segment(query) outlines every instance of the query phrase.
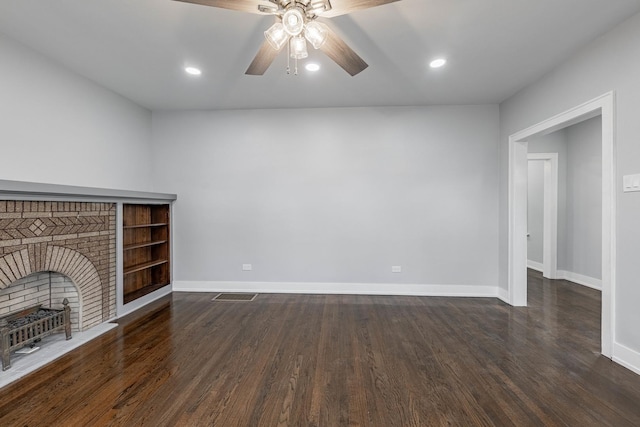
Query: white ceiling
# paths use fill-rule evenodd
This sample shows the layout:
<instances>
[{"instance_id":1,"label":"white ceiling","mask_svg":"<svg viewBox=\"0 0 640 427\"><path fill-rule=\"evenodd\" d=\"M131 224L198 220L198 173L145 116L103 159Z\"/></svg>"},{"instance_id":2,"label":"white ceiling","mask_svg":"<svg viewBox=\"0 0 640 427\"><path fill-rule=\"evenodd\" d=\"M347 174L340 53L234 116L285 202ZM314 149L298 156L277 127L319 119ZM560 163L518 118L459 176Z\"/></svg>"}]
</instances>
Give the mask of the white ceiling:
<instances>
[{"instance_id":1,"label":"white ceiling","mask_svg":"<svg viewBox=\"0 0 640 427\"><path fill-rule=\"evenodd\" d=\"M263 77L245 76L244 72L263 41L263 32L273 21L272 17L233 11L167 0L0 0L0 31L96 82L152 110L372 106L499 103L539 78L579 48L640 10L640 0L404 0L340 17L324 20L371 66L359 75L351 77L318 51L310 51L310 60L320 63L322 70L314 74L302 69L299 76L285 75L285 54L281 53ZM444 55L449 61L444 69L432 70L427 66L430 59ZM185 75L182 69L188 64L202 68L203 76L196 78Z\"/></svg>"}]
</instances>

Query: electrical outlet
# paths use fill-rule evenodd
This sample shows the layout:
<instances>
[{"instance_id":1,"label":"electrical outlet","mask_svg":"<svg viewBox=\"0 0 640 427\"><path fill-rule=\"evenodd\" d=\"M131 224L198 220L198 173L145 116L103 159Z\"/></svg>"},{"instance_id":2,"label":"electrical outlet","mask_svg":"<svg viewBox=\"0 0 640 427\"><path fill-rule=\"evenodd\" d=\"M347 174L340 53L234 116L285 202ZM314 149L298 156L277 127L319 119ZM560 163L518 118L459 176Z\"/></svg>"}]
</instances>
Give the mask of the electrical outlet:
<instances>
[{"instance_id":1,"label":"electrical outlet","mask_svg":"<svg viewBox=\"0 0 640 427\"><path fill-rule=\"evenodd\" d=\"M401 273L402 271L402 267L400 266L392 266L391 269L392 273Z\"/></svg>"},{"instance_id":2,"label":"electrical outlet","mask_svg":"<svg viewBox=\"0 0 640 427\"><path fill-rule=\"evenodd\" d=\"M623 178L623 192L640 192L640 174L636 174L632 175L625 175Z\"/></svg>"},{"instance_id":3,"label":"electrical outlet","mask_svg":"<svg viewBox=\"0 0 640 427\"><path fill-rule=\"evenodd\" d=\"M252 264L243 264L242 266L242 270L245 271L252 271Z\"/></svg>"}]
</instances>

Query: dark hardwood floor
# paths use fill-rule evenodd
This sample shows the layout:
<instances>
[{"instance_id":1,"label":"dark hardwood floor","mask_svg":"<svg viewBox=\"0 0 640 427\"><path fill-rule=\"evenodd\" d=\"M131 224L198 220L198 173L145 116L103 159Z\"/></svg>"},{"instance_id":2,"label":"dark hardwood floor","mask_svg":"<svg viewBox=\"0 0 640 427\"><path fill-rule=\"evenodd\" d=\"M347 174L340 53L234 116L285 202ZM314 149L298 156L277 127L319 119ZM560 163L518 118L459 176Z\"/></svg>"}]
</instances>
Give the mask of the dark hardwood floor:
<instances>
[{"instance_id":1,"label":"dark hardwood floor","mask_svg":"<svg viewBox=\"0 0 640 427\"><path fill-rule=\"evenodd\" d=\"M214 302L211 294L174 294L133 317L122 319L119 327L20 381L0 390L0 426L9 426L317 426L509 426L640 426L640 377L599 355L600 295L595 291L563 281L549 281L530 271L529 308L513 308L494 299L343 296L259 295L254 302Z\"/></svg>"}]
</instances>

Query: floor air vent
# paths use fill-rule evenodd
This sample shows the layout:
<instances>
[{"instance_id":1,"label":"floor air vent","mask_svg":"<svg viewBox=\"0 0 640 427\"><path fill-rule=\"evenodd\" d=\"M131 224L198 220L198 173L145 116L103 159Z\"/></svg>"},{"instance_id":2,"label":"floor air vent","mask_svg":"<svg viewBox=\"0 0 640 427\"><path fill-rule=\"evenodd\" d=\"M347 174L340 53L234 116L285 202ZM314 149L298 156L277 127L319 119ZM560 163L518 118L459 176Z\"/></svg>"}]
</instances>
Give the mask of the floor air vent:
<instances>
[{"instance_id":1,"label":"floor air vent","mask_svg":"<svg viewBox=\"0 0 640 427\"><path fill-rule=\"evenodd\" d=\"M214 301L240 301L247 302L252 301L256 298L258 294L238 293L221 293L212 299Z\"/></svg>"}]
</instances>

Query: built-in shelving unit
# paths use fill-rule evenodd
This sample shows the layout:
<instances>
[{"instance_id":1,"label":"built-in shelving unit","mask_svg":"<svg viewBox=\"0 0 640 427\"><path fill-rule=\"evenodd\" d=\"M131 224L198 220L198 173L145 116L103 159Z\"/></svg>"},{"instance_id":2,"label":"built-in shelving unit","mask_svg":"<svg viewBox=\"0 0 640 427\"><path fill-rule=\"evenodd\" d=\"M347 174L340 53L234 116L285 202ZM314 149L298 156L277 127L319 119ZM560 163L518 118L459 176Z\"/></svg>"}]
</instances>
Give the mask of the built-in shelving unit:
<instances>
[{"instance_id":1,"label":"built-in shelving unit","mask_svg":"<svg viewBox=\"0 0 640 427\"><path fill-rule=\"evenodd\" d=\"M169 204L123 204L123 302L126 304L165 286L170 284L170 229Z\"/></svg>"}]
</instances>

